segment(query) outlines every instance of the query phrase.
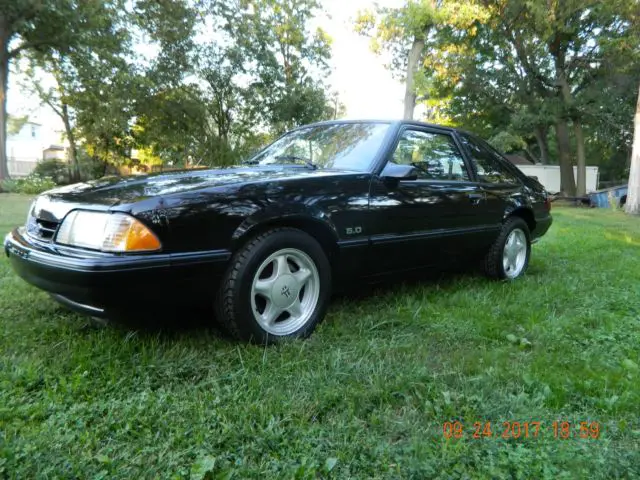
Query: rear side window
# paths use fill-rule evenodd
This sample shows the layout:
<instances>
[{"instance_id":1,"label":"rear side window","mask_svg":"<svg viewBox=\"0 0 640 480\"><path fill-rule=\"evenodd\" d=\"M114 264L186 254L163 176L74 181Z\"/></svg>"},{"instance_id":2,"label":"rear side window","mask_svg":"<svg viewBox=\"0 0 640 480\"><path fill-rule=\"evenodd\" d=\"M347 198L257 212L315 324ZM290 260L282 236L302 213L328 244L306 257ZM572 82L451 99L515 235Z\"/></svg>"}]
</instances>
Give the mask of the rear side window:
<instances>
[{"instance_id":1,"label":"rear side window","mask_svg":"<svg viewBox=\"0 0 640 480\"><path fill-rule=\"evenodd\" d=\"M503 163L504 161L495 153L480 143L465 135L461 135L460 138L462 142L466 147L469 153L480 182L502 184L520 184L519 180L515 173L511 171L508 166Z\"/></svg>"}]
</instances>

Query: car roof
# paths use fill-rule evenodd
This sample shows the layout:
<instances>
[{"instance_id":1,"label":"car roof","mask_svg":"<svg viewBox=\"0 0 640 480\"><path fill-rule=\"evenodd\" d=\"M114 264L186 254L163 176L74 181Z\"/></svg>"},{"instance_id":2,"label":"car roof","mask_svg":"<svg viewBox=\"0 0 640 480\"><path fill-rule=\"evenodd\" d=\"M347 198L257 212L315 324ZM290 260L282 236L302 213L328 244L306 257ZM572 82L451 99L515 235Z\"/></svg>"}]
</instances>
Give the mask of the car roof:
<instances>
[{"instance_id":1,"label":"car roof","mask_svg":"<svg viewBox=\"0 0 640 480\"><path fill-rule=\"evenodd\" d=\"M351 119L349 120L332 120L319 122L298 127L299 128L303 128L313 126L338 125L343 124L370 123L384 123L392 125L411 125L415 126L436 128L441 130L452 131L457 131L459 130L453 127L417 121L409 120L385 119Z\"/></svg>"}]
</instances>

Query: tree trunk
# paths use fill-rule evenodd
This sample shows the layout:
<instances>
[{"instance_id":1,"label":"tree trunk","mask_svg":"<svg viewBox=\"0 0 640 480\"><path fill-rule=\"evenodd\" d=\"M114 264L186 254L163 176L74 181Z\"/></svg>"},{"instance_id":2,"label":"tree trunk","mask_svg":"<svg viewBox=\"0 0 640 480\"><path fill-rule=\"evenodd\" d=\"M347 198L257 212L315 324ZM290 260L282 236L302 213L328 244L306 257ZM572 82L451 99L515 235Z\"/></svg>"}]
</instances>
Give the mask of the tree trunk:
<instances>
[{"instance_id":1,"label":"tree trunk","mask_svg":"<svg viewBox=\"0 0 640 480\"><path fill-rule=\"evenodd\" d=\"M69 161L71 165L71 182L77 182L80 180L80 174L77 156L77 150L74 133L70 121L67 104L62 104L62 114L65 130L69 144Z\"/></svg>"},{"instance_id":2,"label":"tree trunk","mask_svg":"<svg viewBox=\"0 0 640 480\"><path fill-rule=\"evenodd\" d=\"M9 177L7 151L6 147L7 139L7 110L6 112L9 68L9 54L8 50L9 44L8 31L5 23L5 19L0 17L0 181L10 178Z\"/></svg>"},{"instance_id":3,"label":"tree trunk","mask_svg":"<svg viewBox=\"0 0 640 480\"><path fill-rule=\"evenodd\" d=\"M109 144L109 141L106 137L105 139L104 152L105 157L104 158L103 170L102 177L106 176L107 172L108 164Z\"/></svg>"},{"instance_id":4,"label":"tree trunk","mask_svg":"<svg viewBox=\"0 0 640 480\"><path fill-rule=\"evenodd\" d=\"M406 77L406 87L404 103L404 113L403 118L406 120L412 120L416 103L417 96L414 83L415 75L425 44L424 40L416 38L413 43L408 57Z\"/></svg>"},{"instance_id":5,"label":"tree trunk","mask_svg":"<svg viewBox=\"0 0 640 480\"><path fill-rule=\"evenodd\" d=\"M628 214L640 215L640 90L639 94L634 121L634 138L632 152L632 156L629 179L627 198L625 209Z\"/></svg>"},{"instance_id":6,"label":"tree trunk","mask_svg":"<svg viewBox=\"0 0 640 480\"><path fill-rule=\"evenodd\" d=\"M534 133L540 152L540 160L541 164L545 165L549 163L549 149L547 139L547 126L537 126L534 131Z\"/></svg>"},{"instance_id":7,"label":"tree trunk","mask_svg":"<svg viewBox=\"0 0 640 480\"><path fill-rule=\"evenodd\" d=\"M577 169L576 195L583 198L586 194L586 169L585 146L584 137L581 122L578 118L573 120L574 133L576 138Z\"/></svg>"},{"instance_id":8,"label":"tree trunk","mask_svg":"<svg viewBox=\"0 0 640 480\"><path fill-rule=\"evenodd\" d=\"M573 166L571 160L568 128L567 125L567 111L572 105L572 97L565 70L565 64L566 48L562 47L560 39L557 34L553 42L550 46L550 50L554 58L556 74L556 82L557 94L561 102L563 107L558 114L556 121L556 132L558 139L558 149L561 174L561 189L565 195L575 197L576 195L576 185L573 173ZM581 173L579 165L577 169L579 178L584 177L585 172L583 163ZM580 148L582 148L582 160L584 163L584 139ZM575 127L576 121L579 122L574 115L570 115Z\"/></svg>"},{"instance_id":9,"label":"tree trunk","mask_svg":"<svg viewBox=\"0 0 640 480\"><path fill-rule=\"evenodd\" d=\"M561 185L561 192L567 196L574 197L576 196L576 186L573 171L573 167L570 156L569 136L567 122L563 117L556 120L555 126L558 148L558 155L560 167Z\"/></svg>"}]
</instances>

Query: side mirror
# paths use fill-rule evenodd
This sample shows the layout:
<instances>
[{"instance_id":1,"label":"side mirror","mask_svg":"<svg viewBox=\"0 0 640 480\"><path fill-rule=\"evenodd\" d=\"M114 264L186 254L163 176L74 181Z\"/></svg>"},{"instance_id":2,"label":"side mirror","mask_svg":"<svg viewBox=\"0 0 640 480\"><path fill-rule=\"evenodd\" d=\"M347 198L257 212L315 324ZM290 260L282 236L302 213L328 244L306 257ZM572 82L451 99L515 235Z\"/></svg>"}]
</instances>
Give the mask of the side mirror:
<instances>
[{"instance_id":1,"label":"side mirror","mask_svg":"<svg viewBox=\"0 0 640 480\"><path fill-rule=\"evenodd\" d=\"M385 180L389 179L397 182L403 180L418 180L418 171L414 166L397 164L389 161L379 176Z\"/></svg>"},{"instance_id":2,"label":"side mirror","mask_svg":"<svg viewBox=\"0 0 640 480\"><path fill-rule=\"evenodd\" d=\"M528 177L536 181L540 181L539 180L537 176L529 175Z\"/></svg>"}]
</instances>

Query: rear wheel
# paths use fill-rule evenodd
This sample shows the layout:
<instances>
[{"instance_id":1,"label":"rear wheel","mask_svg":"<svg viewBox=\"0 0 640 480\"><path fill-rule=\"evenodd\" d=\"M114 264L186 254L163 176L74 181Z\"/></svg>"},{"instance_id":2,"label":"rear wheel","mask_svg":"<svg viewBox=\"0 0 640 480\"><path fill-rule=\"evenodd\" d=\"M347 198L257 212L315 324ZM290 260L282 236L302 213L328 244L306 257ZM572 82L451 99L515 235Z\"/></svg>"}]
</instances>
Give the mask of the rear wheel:
<instances>
[{"instance_id":1,"label":"rear wheel","mask_svg":"<svg viewBox=\"0 0 640 480\"><path fill-rule=\"evenodd\" d=\"M266 232L254 238L235 254L223 280L218 298L217 309L219 319L225 328L236 338L263 344L274 343L287 338L303 338L311 334L315 327L325 315L330 295L331 285L330 265L323 249L314 238L299 230L291 228L278 228Z\"/></svg>"},{"instance_id":2,"label":"rear wheel","mask_svg":"<svg viewBox=\"0 0 640 480\"><path fill-rule=\"evenodd\" d=\"M507 219L504 224L498 238L485 257L484 264L484 269L487 275L492 278L512 280L521 276L525 273L529 263L531 248L530 234L528 226L522 218L513 216Z\"/></svg>"}]
</instances>

